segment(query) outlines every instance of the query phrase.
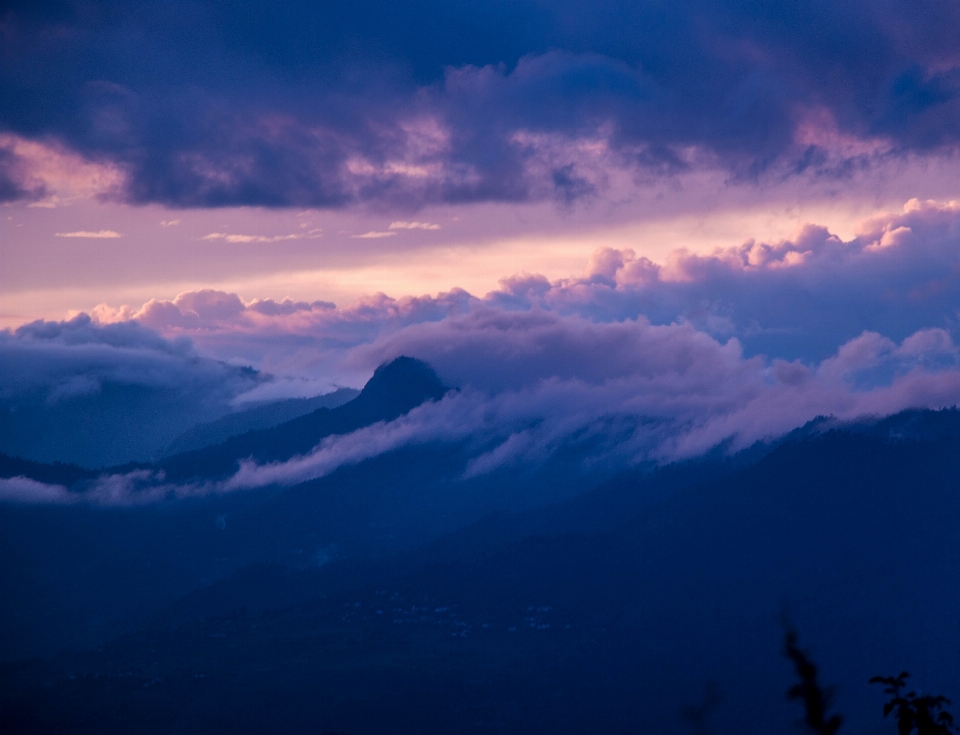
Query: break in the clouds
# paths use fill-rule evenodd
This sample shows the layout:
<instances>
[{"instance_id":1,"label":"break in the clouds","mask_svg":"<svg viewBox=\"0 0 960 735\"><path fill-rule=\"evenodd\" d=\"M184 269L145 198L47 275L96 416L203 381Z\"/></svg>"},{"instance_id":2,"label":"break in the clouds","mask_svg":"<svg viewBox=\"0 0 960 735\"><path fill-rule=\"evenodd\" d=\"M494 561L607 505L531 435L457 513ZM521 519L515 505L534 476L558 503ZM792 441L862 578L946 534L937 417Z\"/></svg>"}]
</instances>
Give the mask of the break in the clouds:
<instances>
[{"instance_id":1,"label":"break in the clouds","mask_svg":"<svg viewBox=\"0 0 960 735\"><path fill-rule=\"evenodd\" d=\"M342 7L323 3L225 3L184 0L173 5L101 2L13 2L0 20L4 47L0 75L0 198L50 204L77 194L182 207L240 205L339 207L368 202L415 209L426 204L551 199L565 203L602 194L623 183L702 168L724 171L736 179L782 178L802 172L841 178L885 158L911 154L947 155L960 143L960 8L944 0L886 3L855 1L762 4L708 0L670 4L620 1L450 3L428 0L400 5L368 0Z\"/></svg>"}]
</instances>

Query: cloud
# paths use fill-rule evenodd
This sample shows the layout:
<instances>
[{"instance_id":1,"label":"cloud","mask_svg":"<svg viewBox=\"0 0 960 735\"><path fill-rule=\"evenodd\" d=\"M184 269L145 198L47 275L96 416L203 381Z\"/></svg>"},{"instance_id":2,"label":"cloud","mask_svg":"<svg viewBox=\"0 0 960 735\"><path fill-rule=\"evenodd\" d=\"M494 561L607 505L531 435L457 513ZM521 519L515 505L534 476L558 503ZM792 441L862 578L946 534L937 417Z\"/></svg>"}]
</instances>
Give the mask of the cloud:
<instances>
[{"instance_id":1,"label":"cloud","mask_svg":"<svg viewBox=\"0 0 960 735\"><path fill-rule=\"evenodd\" d=\"M98 307L93 316L60 323L40 322L0 335L6 360L0 365L2 390L36 394L38 401L60 406L92 396L111 379L161 386L196 385L196 393L235 403L309 385L362 385L378 364L404 354L427 360L459 393L394 422L326 441L309 454L281 466L245 466L232 484L210 492L274 482L296 482L410 443L462 439L475 448L467 474L482 474L513 463L533 463L589 441L589 461L602 468L694 456L720 444L735 448L782 434L821 414L850 419L867 414L885 415L905 408L955 406L960 394L960 203L911 200L898 212L880 212L860 223L856 237L845 240L820 227L807 224L793 238L772 242L750 241L704 255L680 251L658 264L627 250L598 250L582 275L553 281L535 274L505 278L498 290L479 297L458 289L434 296L393 298L378 293L343 308L324 301L246 300L235 294L205 288L135 307ZM278 377L265 388L265 380L229 366L249 364Z\"/></svg>"},{"instance_id":2,"label":"cloud","mask_svg":"<svg viewBox=\"0 0 960 735\"><path fill-rule=\"evenodd\" d=\"M389 226L389 230L402 229L438 230L442 227L438 224L414 221L410 222L404 221L394 221Z\"/></svg>"},{"instance_id":3,"label":"cloud","mask_svg":"<svg viewBox=\"0 0 960 735\"><path fill-rule=\"evenodd\" d=\"M365 233L357 235L352 235L351 238L356 239L376 239L392 237L398 234L394 231L370 231Z\"/></svg>"},{"instance_id":4,"label":"cloud","mask_svg":"<svg viewBox=\"0 0 960 735\"><path fill-rule=\"evenodd\" d=\"M376 366L347 361L353 347L371 342L379 336L425 320L440 320L451 314L466 312L478 300L459 288L437 297L407 297L396 299L379 294L368 297L347 308L339 309L331 302L261 299L245 301L235 294L209 289L199 291L182 293L172 300L155 299L139 307L123 306L116 308L103 304L92 310L91 316L102 324L123 323L132 320L170 336L187 336L206 353L230 362L256 365L275 376L300 380L304 377L325 383L331 390L340 385L360 387Z\"/></svg>"},{"instance_id":5,"label":"cloud","mask_svg":"<svg viewBox=\"0 0 960 735\"><path fill-rule=\"evenodd\" d=\"M170 220L164 220L159 223L163 227L167 227L176 226L182 223L180 219L174 219Z\"/></svg>"},{"instance_id":6,"label":"cloud","mask_svg":"<svg viewBox=\"0 0 960 735\"><path fill-rule=\"evenodd\" d=\"M134 321L125 321L113 324L98 324L84 313L70 320L59 322L36 321L12 331L0 331L0 343L4 356L0 369L0 397L6 400L17 400L38 393L48 402L54 403L67 397L94 394L104 382L168 389L189 393L193 391L231 397L256 385L255 376L215 360L203 358L195 352L191 341L184 336L168 339ZM203 293L186 302L206 315L227 313L231 303L204 298Z\"/></svg>"},{"instance_id":7,"label":"cloud","mask_svg":"<svg viewBox=\"0 0 960 735\"><path fill-rule=\"evenodd\" d=\"M121 234L115 231L109 230L100 230L98 231L80 231L59 233L55 233L57 237L72 238L112 239L120 238Z\"/></svg>"},{"instance_id":8,"label":"cloud","mask_svg":"<svg viewBox=\"0 0 960 735\"><path fill-rule=\"evenodd\" d=\"M197 422L211 420L232 411L232 400L271 380L252 369L230 365L198 354L187 337L166 338L136 322L126 321L113 324L98 324L85 314L63 322L36 321L13 331L0 331L0 416L0 451L40 461L66 461L92 467L153 458L179 434ZM218 304L193 304L206 313L217 313Z\"/></svg>"},{"instance_id":9,"label":"cloud","mask_svg":"<svg viewBox=\"0 0 960 735\"><path fill-rule=\"evenodd\" d=\"M71 496L66 487L38 482L22 476L10 478L0 478L0 502L31 504L37 504L56 503L61 504L70 502L77 496Z\"/></svg>"},{"instance_id":10,"label":"cloud","mask_svg":"<svg viewBox=\"0 0 960 735\"><path fill-rule=\"evenodd\" d=\"M98 323L107 324L134 321L154 329L187 331L198 330L231 330L254 329L271 321L277 325L287 322L290 326L312 314L321 315L335 309L334 304L322 301L307 302L284 299L280 301L259 298L246 303L236 294L210 289L180 293L174 300L153 299L137 309L126 306L114 309L104 304L95 308L92 312Z\"/></svg>"},{"instance_id":11,"label":"cloud","mask_svg":"<svg viewBox=\"0 0 960 735\"><path fill-rule=\"evenodd\" d=\"M746 354L819 362L864 331L873 331L898 341L923 328L940 327L960 341L960 203L909 201L900 212L880 212L860 223L857 236L846 241L817 225L805 225L792 238L774 242L750 240L736 246L698 255L679 250L658 264L628 249L596 251L584 275L551 281L535 274L504 278L499 289L480 297L455 289L437 296L394 298L375 294L343 309L324 302L258 300L246 302L236 296L218 292L233 305L227 311L198 311L186 305L196 297L184 293L174 301L156 300L142 306L114 309L104 306L94 312L103 322L135 318L154 328L188 335L210 350L236 349L223 355L261 365L268 358L272 369L304 370L307 364L346 365L346 351L423 323L428 326L484 306L579 316L599 323L645 318L655 325L686 323L717 339L736 338ZM356 367L337 374L334 380L355 385L374 364L361 365L353 358Z\"/></svg>"},{"instance_id":12,"label":"cloud","mask_svg":"<svg viewBox=\"0 0 960 735\"><path fill-rule=\"evenodd\" d=\"M174 485L148 470L104 476L72 493L28 481L0 487L0 499L27 503L35 492L37 502L88 502L103 505L127 505L300 483L323 477L338 469L407 446L431 443L466 443L470 455L464 479L515 466L533 467L560 453L581 457L584 471L605 474L643 462L662 463L697 456L723 443L730 452L742 449L759 440L775 438L819 416L830 415L842 420L886 415L912 407L942 408L960 403L960 351L942 330L922 330L898 344L869 332L844 345L832 356L815 365L742 357L735 343L722 344L686 326L655 327L641 322L625 325L587 325L574 319L554 316L549 330L514 313L497 322L499 332L538 331L524 351L514 349L522 340L507 338L512 347L496 355L487 355L488 340L474 339L462 329L450 331L462 335L455 354L480 361L476 373L493 367L527 375L523 385L489 390L468 385L437 402L426 403L394 421L374 424L345 435L327 437L309 453L283 462L260 465L248 460L227 480ZM541 350L545 343L563 341L588 353L599 345L627 337L630 344L622 351L634 357L634 367L624 358L583 377L558 376L555 361Z\"/></svg>"},{"instance_id":13,"label":"cloud","mask_svg":"<svg viewBox=\"0 0 960 735\"><path fill-rule=\"evenodd\" d=\"M126 177L121 166L115 163L93 161L56 141L32 139L0 130L0 202L15 201L26 201L37 207L51 208L89 198L105 199L119 196L126 182Z\"/></svg>"},{"instance_id":14,"label":"cloud","mask_svg":"<svg viewBox=\"0 0 960 735\"><path fill-rule=\"evenodd\" d=\"M644 461L666 462L700 455L725 441L731 450L743 449L756 441L778 437L818 416L831 415L841 419L886 415L911 407L942 408L960 402L960 353L945 334L934 329L918 333L898 345L869 332L845 345L832 357L814 366L742 358L735 344L722 345L684 327L656 328L637 323L632 330L637 369L630 370L625 362L586 381L581 377L558 377L550 355L543 355L539 376L523 386L490 391L469 387L437 403L425 404L401 419L326 440L310 453L284 463L259 466L247 462L220 490L225 491L275 484L295 484L329 474L335 469L411 444L472 440L477 450L466 471L469 477L514 464L536 464L561 451L589 444L588 462L607 471ZM480 363L475 372L487 369L512 370L511 359L487 354L484 340L458 351L460 357L468 355ZM570 344L580 342L587 355L603 334L583 334L583 326L559 319L555 332L567 331ZM532 355L541 356L536 339L525 355L514 358L529 370ZM885 380L864 386L857 383L880 369L891 372ZM922 358L910 341L927 344ZM614 330L611 341L623 336L623 330Z\"/></svg>"},{"instance_id":15,"label":"cloud","mask_svg":"<svg viewBox=\"0 0 960 735\"><path fill-rule=\"evenodd\" d=\"M160 476L147 470L138 470L121 474L105 474L72 490L62 486L38 482L24 477L0 478L0 502L19 504L90 504L102 506L125 507L156 502L166 499L191 497L209 492L210 488L201 488L193 486L178 486L163 484Z\"/></svg>"},{"instance_id":16,"label":"cloud","mask_svg":"<svg viewBox=\"0 0 960 735\"><path fill-rule=\"evenodd\" d=\"M441 202L554 200L563 204L600 196L635 177L669 181L678 172L710 166L743 181L811 175L840 180L889 156L950 154L960 143L960 10L932 0L905 5L861 2L754 5L697 0L664 8L643 3L586 2L459 5L423 0L394 9L363 0L336 14L325 4L294 2L288 12L264 14L258 2L243 2L226 16L207 4L185 0L192 31L153 21L148 5L138 0L115 12L105 27L98 13L61 12L47 2L11 9L4 20L6 58L0 84L0 126L15 144L0 143L0 197L56 203L57 184L40 170L65 171L67 157L91 168L73 167L77 190L129 201L192 206L346 207L369 202L411 209ZM47 169L29 145L57 151L61 163ZM175 68L157 61L172 52L182 61Z\"/></svg>"},{"instance_id":17,"label":"cloud","mask_svg":"<svg viewBox=\"0 0 960 735\"><path fill-rule=\"evenodd\" d=\"M230 243L249 243L253 242L264 243L294 240L305 239L315 239L321 237L321 230L317 229L313 229L306 233L298 233L270 236L220 233L216 232L203 236L201 240L223 240Z\"/></svg>"}]
</instances>

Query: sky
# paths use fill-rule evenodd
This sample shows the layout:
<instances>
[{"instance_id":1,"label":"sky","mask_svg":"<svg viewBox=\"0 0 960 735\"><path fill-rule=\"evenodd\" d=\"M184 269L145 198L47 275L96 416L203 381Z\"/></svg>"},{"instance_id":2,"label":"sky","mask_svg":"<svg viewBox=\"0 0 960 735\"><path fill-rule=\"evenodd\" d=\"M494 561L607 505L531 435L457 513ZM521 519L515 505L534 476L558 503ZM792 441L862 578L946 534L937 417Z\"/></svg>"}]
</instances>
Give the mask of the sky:
<instances>
[{"instance_id":1,"label":"sky","mask_svg":"<svg viewBox=\"0 0 960 735\"><path fill-rule=\"evenodd\" d=\"M501 457L536 456L560 436L621 414L666 421L664 434L616 449L627 460L689 456L735 436L735 446L783 433L820 414L846 417L960 402L960 5L948 0L818 2L562 0L359 2L13 2L0 7L0 318L4 401L50 406L99 394L110 381L207 391L219 408L362 385L379 363L403 353L429 361L460 394L461 426L479 420L470 400L505 418ZM250 366L262 376L252 383L239 369Z\"/></svg>"}]
</instances>

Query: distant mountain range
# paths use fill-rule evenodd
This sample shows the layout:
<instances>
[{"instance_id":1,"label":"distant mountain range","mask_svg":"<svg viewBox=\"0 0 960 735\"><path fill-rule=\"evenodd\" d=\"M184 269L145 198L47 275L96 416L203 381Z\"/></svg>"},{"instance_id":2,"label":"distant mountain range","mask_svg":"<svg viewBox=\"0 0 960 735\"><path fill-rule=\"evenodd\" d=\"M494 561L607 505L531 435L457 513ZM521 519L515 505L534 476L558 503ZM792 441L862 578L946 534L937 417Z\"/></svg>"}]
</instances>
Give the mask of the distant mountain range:
<instances>
[{"instance_id":1,"label":"distant mountain range","mask_svg":"<svg viewBox=\"0 0 960 735\"><path fill-rule=\"evenodd\" d=\"M304 484L127 508L1 505L0 631L0 728L7 732L212 732L484 733L683 732L694 726L747 735L789 730L800 713L783 696L792 673L781 657L780 614L787 611L819 665L823 683L837 685L836 707L848 716L842 733L886 733L869 676L909 670L925 689L960 695L960 592L954 581L960 562L960 411L908 411L889 418L846 423L820 418L774 444L655 469L639 468L609 478L582 473L577 458L560 455L537 465L463 479L472 448L455 441L399 449ZM324 437L395 417L449 390L424 363L404 358L381 368L355 400L160 462L171 477L228 474L246 455L273 462L307 450ZM90 479L81 468L43 466L7 458L0 463L4 475L83 484ZM684 720L708 691L713 694L707 720Z\"/></svg>"}]
</instances>

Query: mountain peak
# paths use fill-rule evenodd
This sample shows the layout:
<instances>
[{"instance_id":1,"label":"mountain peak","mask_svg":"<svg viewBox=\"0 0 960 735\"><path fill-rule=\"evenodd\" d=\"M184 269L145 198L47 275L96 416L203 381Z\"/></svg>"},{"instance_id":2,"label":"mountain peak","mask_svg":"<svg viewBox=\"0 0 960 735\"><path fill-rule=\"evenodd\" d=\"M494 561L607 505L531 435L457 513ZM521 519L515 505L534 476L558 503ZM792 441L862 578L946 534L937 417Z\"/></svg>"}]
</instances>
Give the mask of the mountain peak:
<instances>
[{"instance_id":1,"label":"mountain peak","mask_svg":"<svg viewBox=\"0 0 960 735\"><path fill-rule=\"evenodd\" d=\"M427 400L439 400L449 391L432 367L427 363L417 359L405 356L401 356L379 366L361 392L361 397L371 399L412 402L411 407Z\"/></svg>"},{"instance_id":2,"label":"mountain peak","mask_svg":"<svg viewBox=\"0 0 960 735\"><path fill-rule=\"evenodd\" d=\"M346 403L330 409L324 407L271 428L256 430L232 437L222 444L166 458L162 465L168 477L183 480L198 477L225 477L235 472L241 459L250 457L259 462L282 462L297 454L306 454L328 436L348 433L377 422L392 421L425 402L442 398L448 390L432 368L424 362L408 357L399 357L380 366L357 397Z\"/></svg>"}]
</instances>

